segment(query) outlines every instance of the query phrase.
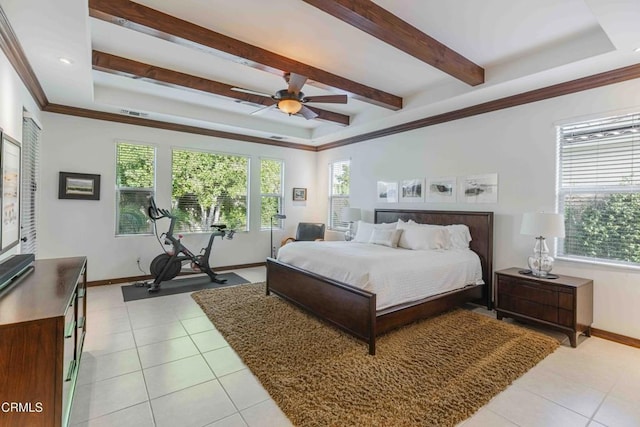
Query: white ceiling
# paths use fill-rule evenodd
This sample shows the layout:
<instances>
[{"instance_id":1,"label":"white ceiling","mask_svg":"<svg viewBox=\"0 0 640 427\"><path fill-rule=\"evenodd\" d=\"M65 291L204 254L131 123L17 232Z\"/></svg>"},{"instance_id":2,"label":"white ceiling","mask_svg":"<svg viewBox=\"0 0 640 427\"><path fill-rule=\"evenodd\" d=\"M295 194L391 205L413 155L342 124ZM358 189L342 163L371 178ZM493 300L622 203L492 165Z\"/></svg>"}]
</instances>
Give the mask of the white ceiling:
<instances>
[{"instance_id":1,"label":"white ceiling","mask_svg":"<svg viewBox=\"0 0 640 427\"><path fill-rule=\"evenodd\" d=\"M634 49L640 46L640 0L448 0L374 0L377 4L485 69L485 83L473 87L299 0L136 0L141 4L253 45L403 98L404 109L395 111L350 98L347 105L317 104L321 108L351 116L351 125L345 126L287 115L275 109L252 115L259 107L221 96L181 89L93 70L91 52L95 50L256 91L270 93L286 88L284 80L279 76L197 50L90 17L87 0L0 0L2 6L50 103L114 113L129 110L144 113L147 118L267 138L277 136L294 143L319 145L448 111L638 63L640 56ZM303 90L306 95L329 95L327 91L306 84ZM59 62L60 57L70 58L73 62L69 67Z\"/></svg>"}]
</instances>

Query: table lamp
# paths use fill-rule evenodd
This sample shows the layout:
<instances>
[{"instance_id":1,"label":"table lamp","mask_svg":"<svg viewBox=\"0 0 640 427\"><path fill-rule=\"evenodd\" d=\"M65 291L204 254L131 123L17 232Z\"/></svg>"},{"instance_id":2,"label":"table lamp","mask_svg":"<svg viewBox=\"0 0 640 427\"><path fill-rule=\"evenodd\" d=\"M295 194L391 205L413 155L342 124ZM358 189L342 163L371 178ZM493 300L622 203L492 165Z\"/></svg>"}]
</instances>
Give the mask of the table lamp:
<instances>
[{"instance_id":1,"label":"table lamp","mask_svg":"<svg viewBox=\"0 0 640 427\"><path fill-rule=\"evenodd\" d=\"M349 223L349 227L345 234L345 240L350 241L354 239L355 235L353 228L353 222L357 221L361 219L361 208L353 208L349 207L347 208L343 208L342 213L342 220Z\"/></svg>"},{"instance_id":2,"label":"table lamp","mask_svg":"<svg viewBox=\"0 0 640 427\"><path fill-rule=\"evenodd\" d=\"M561 238L565 237L564 214L548 213L524 213L522 219L521 234L535 236L536 241L534 249L534 254L528 258L528 265L533 275L539 277L548 277L549 273L552 269L554 260L549 254L549 250L545 240L548 237L557 237Z\"/></svg>"}]
</instances>

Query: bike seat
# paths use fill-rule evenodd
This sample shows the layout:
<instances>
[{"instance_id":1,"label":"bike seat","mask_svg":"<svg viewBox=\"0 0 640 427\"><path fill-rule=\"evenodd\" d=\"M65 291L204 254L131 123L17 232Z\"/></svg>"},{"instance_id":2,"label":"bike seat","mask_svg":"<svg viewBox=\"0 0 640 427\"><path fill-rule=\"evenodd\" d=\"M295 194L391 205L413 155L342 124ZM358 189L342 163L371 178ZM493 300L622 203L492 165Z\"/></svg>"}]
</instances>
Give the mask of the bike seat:
<instances>
[{"instance_id":1,"label":"bike seat","mask_svg":"<svg viewBox=\"0 0 640 427\"><path fill-rule=\"evenodd\" d=\"M211 227L216 228L219 230L222 230L227 228L228 227L224 224L214 224L212 225L211 226Z\"/></svg>"}]
</instances>

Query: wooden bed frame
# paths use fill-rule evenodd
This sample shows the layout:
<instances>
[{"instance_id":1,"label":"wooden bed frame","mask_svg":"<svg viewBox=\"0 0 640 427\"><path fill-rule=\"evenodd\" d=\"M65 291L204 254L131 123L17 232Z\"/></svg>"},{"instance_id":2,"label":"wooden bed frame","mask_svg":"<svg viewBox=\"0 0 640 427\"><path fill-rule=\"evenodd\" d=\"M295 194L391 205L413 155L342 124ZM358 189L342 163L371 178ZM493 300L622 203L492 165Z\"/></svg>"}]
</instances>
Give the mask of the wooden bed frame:
<instances>
[{"instance_id":1,"label":"wooden bed frame","mask_svg":"<svg viewBox=\"0 0 640 427\"><path fill-rule=\"evenodd\" d=\"M492 309L492 292L493 212L434 211L377 209L374 214L375 223L392 223L400 219L407 221L411 219L418 223L443 225L458 224L466 224L469 228L473 239L469 246L480 256L484 285L473 285L403 305L376 311L376 295L372 293L278 261L267 257L267 279L266 294L272 292L306 311L368 343L370 355L375 355L376 336L423 318L429 317L468 302L475 302Z\"/></svg>"}]
</instances>

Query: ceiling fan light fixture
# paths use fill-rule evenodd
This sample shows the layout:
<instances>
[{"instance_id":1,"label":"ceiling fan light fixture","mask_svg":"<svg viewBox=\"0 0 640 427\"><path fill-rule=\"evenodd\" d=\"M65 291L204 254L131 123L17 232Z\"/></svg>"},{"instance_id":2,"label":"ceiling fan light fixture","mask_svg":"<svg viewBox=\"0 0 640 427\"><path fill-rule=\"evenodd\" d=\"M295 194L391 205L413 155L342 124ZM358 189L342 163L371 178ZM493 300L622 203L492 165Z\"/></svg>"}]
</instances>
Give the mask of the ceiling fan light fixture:
<instances>
[{"instance_id":1,"label":"ceiling fan light fixture","mask_svg":"<svg viewBox=\"0 0 640 427\"><path fill-rule=\"evenodd\" d=\"M302 103L295 99L280 99L277 105L280 110L290 115L298 113L302 108Z\"/></svg>"}]
</instances>

